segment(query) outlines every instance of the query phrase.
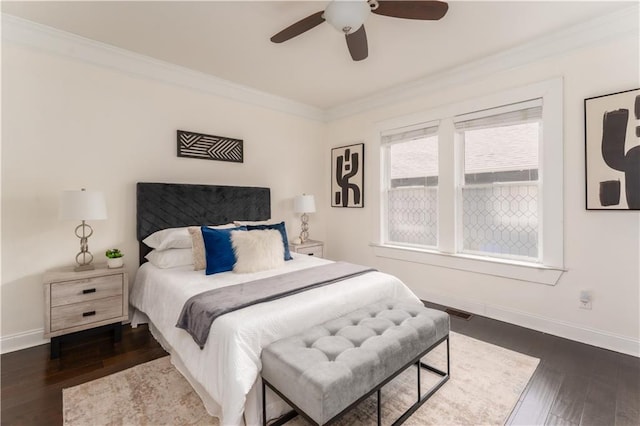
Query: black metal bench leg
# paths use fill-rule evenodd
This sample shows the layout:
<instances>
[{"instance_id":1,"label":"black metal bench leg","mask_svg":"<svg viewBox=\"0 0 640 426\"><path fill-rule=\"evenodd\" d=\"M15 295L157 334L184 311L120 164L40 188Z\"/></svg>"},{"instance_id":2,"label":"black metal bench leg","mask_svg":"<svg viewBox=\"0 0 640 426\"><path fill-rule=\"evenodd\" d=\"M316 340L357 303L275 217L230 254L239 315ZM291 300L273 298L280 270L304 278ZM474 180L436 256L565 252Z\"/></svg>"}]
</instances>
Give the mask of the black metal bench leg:
<instances>
[{"instance_id":1,"label":"black metal bench leg","mask_svg":"<svg viewBox=\"0 0 640 426\"><path fill-rule=\"evenodd\" d=\"M377 426L381 426L381 391L379 388L377 391Z\"/></svg>"},{"instance_id":2,"label":"black metal bench leg","mask_svg":"<svg viewBox=\"0 0 640 426\"><path fill-rule=\"evenodd\" d=\"M417 395L418 393L417 401L419 402L421 398L421 368L420 363L421 361L420 360L416 363L417 369Z\"/></svg>"},{"instance_id":3,"label":"black metal bench leg","mask_svg":"<svg viewBox=\"0 0 640 426\"><path fill-rule=\"evenodd\" d=\"M446 344L447 350L446 354L447 360L447 373L422 362L420 358L416 362L420 368L424 368L440 376L442 378L423 395L422 396L420 388L418 391L419 397L417 402L415 403L408 409L394 422L392 426L399 426L425 402L447 381L449 380L450 374L450 363L449 340L448 334L443 340L446 340ZM418 383L420 383L420 372L418 372ZM438 344L442 344L441 340Z\"/></svg>"},{"instance_id":4,"label":"black metal bench leg","mask_svg":"<svg viewBox=\"0 0 640 426\"><path fill-rule=\"evenodd\" d=\"M262 426L266 426L267 422L266 413L266 390L264 380L261 380L262 386Z\"/></svg>"},{"instance_id":5,"label":"black metal bench leg","mask_svg":"<svg viewBox=\"0 0 640 426\"><path fill-rule=\"evenodd\" d=\"M446 354L447 361L447 376L450 376L450 343L448 335L446 341L446 345L447 355Z\"/></svg>"}]
</instances>

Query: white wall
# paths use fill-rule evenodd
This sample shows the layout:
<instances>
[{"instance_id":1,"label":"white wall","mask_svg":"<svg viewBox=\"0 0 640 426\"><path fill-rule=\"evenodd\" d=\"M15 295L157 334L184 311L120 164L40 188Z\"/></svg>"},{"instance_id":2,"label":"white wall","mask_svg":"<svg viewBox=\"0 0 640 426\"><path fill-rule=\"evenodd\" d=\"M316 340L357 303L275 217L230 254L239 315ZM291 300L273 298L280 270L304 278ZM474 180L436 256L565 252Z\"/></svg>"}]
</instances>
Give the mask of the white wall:
<instances>
[{"instance_id":1,"label":"white wall","mask_svg":"<svg viewBox=\"0 0 640 426\"><path fill-rule=\"evenodd\" d=\"M108 247L119 247L124 251L130 278L134 276L138 260L138 248L135 236L135 184L139 181L261 186L271 187L272 218L286 220L291 239L299 233L299 219L292 211L292 199L297 193L321 193L323 180L322 163L314 160L326 153L323 145L325 125L321 122L152 80L10 43L3 43L2 50L2 325L3 351L42 341L43 305L42 274L46 269L74 263L80 240L73 235L77 223L59 221L57 215L58 197L61 190L85 188L105 191L109 220L90 223L96 232L89 242L89 248L99 261ZM181 158L176 157L176 129L226 136L244 139L244 164ZM323 202L318 202L319 213L309 219L313 237L324 239L324 223L315 219L323 215Z\"/></svg>"},{"instance_id":2,"label":"white wall","mask_svg":"<svg viewBox=\"0 0 640 426\"><path fill-rule=\"evenodd\" d=\"M640 87L639 39L636 34L632 37L620 37L505 71L459 83L454 87L434 88L428 94L374 109L329 123L327 148L360 141L365 141L365 209L331 209L327 216L327 252L330 257L371 265L400 277L422 298L570 338L638 355L640 327L639 212L602 212L585 210L584 143L583 99L590 97ZM377 227L375 210L379 200L379 146L373 131L377 122L553 78L559 76L564 78L564 182L556 182L564 185L564 246L565 272L556 286L551 286L378 257L368 243L375 241ZM579 292L583 289L591 290L593 297L593 310L578 310ZM328 182L330 165L326 163L325 174Z\"/></svg>"}]
</instances>

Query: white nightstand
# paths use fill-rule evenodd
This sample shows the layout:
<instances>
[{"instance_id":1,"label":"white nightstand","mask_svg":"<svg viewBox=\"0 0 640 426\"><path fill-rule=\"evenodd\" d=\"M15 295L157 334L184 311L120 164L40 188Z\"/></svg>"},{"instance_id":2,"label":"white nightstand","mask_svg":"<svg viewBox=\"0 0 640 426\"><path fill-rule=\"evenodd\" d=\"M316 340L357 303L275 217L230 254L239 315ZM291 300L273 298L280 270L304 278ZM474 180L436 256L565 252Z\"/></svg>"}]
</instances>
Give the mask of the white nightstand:
<instances>
[{"instance_id":1,"label":"white nightstand","mask_svg":"<svg viewBox=\"0 0 640 426\"><path fill-rule=\"evenodd\" d=\"M112 269L107 268L106 264L95 264L95 270L75 272L72 266L47 271L44 276L45 318L45 326L44 337L51 337L51 358L57 358L59 354L61 336L80 331L113 324L114 341L119 341L121 337L121 323L128 319L128 278L124 267Z\"/></svg>"},{"instance_id":2,"label":"white nightstand","mask_svg":"<svg viewBox=\"0 0 640 426\"><path fill-rule=\"evenodd\" d=\"M290 242L289 244L290 250L296 253L305 254L322 258L323 256L323 251L324 243L320 241L312 240L308 240L303 243L297 244Z\"/></svg>"}]
</instances>

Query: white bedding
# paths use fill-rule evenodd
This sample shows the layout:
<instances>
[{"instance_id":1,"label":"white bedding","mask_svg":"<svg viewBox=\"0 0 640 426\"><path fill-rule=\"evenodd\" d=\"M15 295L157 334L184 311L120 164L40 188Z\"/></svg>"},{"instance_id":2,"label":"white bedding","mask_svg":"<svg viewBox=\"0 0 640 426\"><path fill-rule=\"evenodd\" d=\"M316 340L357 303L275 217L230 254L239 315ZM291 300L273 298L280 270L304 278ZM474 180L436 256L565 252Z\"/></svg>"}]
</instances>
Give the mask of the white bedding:
<instances>
[{"instance_id":1,"label":"white bedding","mask_svg":"<svg viewBox=\"0 0 640 426\"><path fill-rule=\"evenodd\" d=\"M193 271L191 266L168 269L160 269L146 262L139 268L129 301L137 310L132 321L133 326L150 320L155 335L172 355L172 362L189 380L202 399L209 413L219 418L222 425L261 424L261 407L260 386L255 386L261 369L260 356L262 348L275 340L301 332L305 329L384 298L396 298L420 303L419 299L397 278L381 272L374 272L270 302L255 305L224 315L214 321L205 347L201 350L186 331L174 326L186 300L193 295L214 288L236 284L331 262L310 256L292 254L294 259L285 263L283 268L255 273L239 274L228 272L207 276L201 271ZM281 414L276 411L283 406L269 405L269 415Z\"/></svg>"}]
</instances>

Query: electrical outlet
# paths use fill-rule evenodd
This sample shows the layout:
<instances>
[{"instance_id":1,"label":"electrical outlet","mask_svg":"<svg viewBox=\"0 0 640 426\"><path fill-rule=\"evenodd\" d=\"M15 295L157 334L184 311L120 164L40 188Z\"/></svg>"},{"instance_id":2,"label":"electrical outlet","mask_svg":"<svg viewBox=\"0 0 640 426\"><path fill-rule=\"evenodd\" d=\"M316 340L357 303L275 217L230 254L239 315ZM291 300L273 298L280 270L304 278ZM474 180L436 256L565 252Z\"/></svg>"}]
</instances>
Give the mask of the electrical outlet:
<instances>
[{"instance_id":1,"label":"electrical outlet","mask_svg":"<svg viewBox=\"0 0 640 426\"><path fill-rule=\"evenodd\" d=\"M592 308L592 304L591 300L587 301L582 301L581 299L579 307L580 309L591 310Z\"/></svg>"},{"instance_id":2,"label":"electrical outlet","mask_svg":"<svg viewBox=\"0 0 640 426\"><path fill-rule=\"evenodd\" d=\"M579 308L582 309L591 310L592 308L592 299L591 294L590 292L586 290L582 290L580 293L579 302Z\"/></svg>"}]
</instances>

